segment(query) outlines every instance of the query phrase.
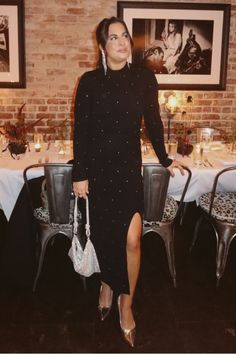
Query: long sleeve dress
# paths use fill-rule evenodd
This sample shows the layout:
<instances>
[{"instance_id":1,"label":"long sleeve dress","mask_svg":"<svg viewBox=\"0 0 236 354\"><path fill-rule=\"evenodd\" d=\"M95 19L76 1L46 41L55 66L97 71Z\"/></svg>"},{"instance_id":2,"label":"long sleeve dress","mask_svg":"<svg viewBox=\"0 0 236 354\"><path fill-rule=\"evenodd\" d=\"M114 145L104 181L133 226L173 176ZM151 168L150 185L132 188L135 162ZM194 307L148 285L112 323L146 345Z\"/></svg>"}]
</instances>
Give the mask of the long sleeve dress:
<instances>
[{"instance_id":1,"label":"long sleeve dress","mask_svg":"<svg viewBox=\"0 0 236 354\"><path fill-rule=\"evenodd\" d=\"M81 78L75 100L74 153L73 181L80 181L88 179L89 183L91 238L96 251L101 271L101 280L108 284L117 293L129 293L129 284L127 270L127 259L126 250L127 232L132 218L136 212L143 216L143 184L141 170L142 163L140 141L140 129L142 116L154 149L161 163L165 166L170 165L172 161L167 156L164 144L163 127L159 112L157 83L154 74L145 68L130 67L126 65L123 69L114 71L108 68L106 76L102 68L85 73Z\"/></svg>"}]
</instances>

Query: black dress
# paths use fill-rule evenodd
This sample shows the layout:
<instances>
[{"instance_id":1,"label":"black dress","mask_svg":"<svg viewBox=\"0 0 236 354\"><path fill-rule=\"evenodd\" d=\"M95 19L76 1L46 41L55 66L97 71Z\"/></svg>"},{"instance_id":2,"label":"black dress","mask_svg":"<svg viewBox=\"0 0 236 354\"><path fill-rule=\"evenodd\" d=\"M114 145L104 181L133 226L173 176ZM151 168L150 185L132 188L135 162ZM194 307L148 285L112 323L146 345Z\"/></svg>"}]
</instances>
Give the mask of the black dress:
<instances>
[{"instance_id":1,"label":"black dress","mask_svg":"<svg viewBox=\"0 0 236 354\"><path fill-rule=\"evenodd\" d=\"M85 73L81 78L76 95L75 107L74 154L73 181L89 180L90 217L91 227L91 238L96 250L101 270L101 280L110 285L112 289L118 293L129 293L129 286L127 270L126 242L128 229L133 216L137 211L142 217L143 209L143 188L141 170L140 128L143 115L149 136L160 162L165 166L169 166L172 160L168 159L164 146L163 127L159 113L157 83L154 75L146 68L130 67L126 66L120 70L115 71L108 69L106 76L102 68Z\"/></svg>"}]
</instances>

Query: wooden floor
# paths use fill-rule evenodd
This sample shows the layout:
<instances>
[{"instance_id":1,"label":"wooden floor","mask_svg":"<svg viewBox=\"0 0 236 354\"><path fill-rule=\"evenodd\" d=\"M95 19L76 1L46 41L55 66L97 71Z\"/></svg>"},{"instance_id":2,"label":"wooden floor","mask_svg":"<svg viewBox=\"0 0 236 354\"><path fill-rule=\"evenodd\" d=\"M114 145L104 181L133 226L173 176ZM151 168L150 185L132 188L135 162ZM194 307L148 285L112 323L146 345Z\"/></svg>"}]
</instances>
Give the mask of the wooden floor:
<instances>
[{"instance_id":1,"label":"wooden floor","mask_svg":"<svg viewBox=\"0 0 236 354\"><path fill-rule=\"evenodd\" d=\"M65 240L59 237L49 249L37 292L33 294L24 290L1 288L0 303L0 352L11 353L47 352L54 353L114 353L118 352L157 353L232 353L236 352L236 242L232 243L225 274L218 289L215 285L215 240L212 231L207 224L202 227L198 241L190 255L188 249L197 213L191 204L185 216L185 226L178 229L176 236L176 256L178 280L178 288L174 289L170 278L164 249L161 239L152 233L142 239L142 266L134 306L134 313L137 325L137 339L135 348L131 349L123 342L120 333L117 307L115 297L111 314L104 323L100 322L97 313L97 306L99 286L98 276L91 277L87 282L87 292L83 290L81 280L74 272L67 254L69 245Z\"/></svg>"}]
</instances>

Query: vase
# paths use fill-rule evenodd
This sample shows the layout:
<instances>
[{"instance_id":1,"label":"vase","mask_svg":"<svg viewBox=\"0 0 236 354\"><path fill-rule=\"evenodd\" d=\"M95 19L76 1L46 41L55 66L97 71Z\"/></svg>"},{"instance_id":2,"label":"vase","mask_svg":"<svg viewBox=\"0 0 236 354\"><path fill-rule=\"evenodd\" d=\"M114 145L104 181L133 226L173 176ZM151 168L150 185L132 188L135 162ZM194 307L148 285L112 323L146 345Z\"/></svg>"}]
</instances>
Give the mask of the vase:
<instances>
[{"instance_id":1,"label":"vase","mask_svg":"<svg viewBox=\"0 0 236 354\"><path fill-rule=\"evenodd\" d=\"M19 142L11 141L13 142L9 142L7 147L12 157L15 157L12 155L17 155L25 153L27 148L27 143L23 142Z\"/></svg>"},{"instance_id":2,"label":"vase","mask_svg":"<svg viewBox=\"0 0 236 354\"><path fill-rule=\"evenodd\" d=\"M183 156L186 156L184 155L188 156L192 153L193 149L193 145L185 143L181 143L183 144L178 144L177 152Z\"/></svg>"}]
</instances>

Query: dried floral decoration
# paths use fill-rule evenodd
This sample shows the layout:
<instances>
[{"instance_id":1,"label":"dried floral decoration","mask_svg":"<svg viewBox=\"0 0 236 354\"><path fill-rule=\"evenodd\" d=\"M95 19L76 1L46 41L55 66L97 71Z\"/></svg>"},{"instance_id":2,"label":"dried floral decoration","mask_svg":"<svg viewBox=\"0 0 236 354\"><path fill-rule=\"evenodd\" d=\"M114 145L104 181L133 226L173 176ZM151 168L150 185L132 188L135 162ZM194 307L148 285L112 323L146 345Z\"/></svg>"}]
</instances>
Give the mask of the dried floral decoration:
<instances>
[{"instance_id":1,"label":"dried floral decoration","mask_svg":"<svg viewBox=\"0 0 236 354\"><path fill-rule=\"evenodd\" d=\"M2 134L10 141L14 142L18 142L23 144L27 144L27 132L40 122L44 117L42 117L38 119L34 122L27 125L25 124L25 120L24 115L22 112L24 107L26 103L23 103L18 110L17 119L16 123L14 124L10 122L5 123L3 128L0 132Z\"/></svg>"}]
</instances>

